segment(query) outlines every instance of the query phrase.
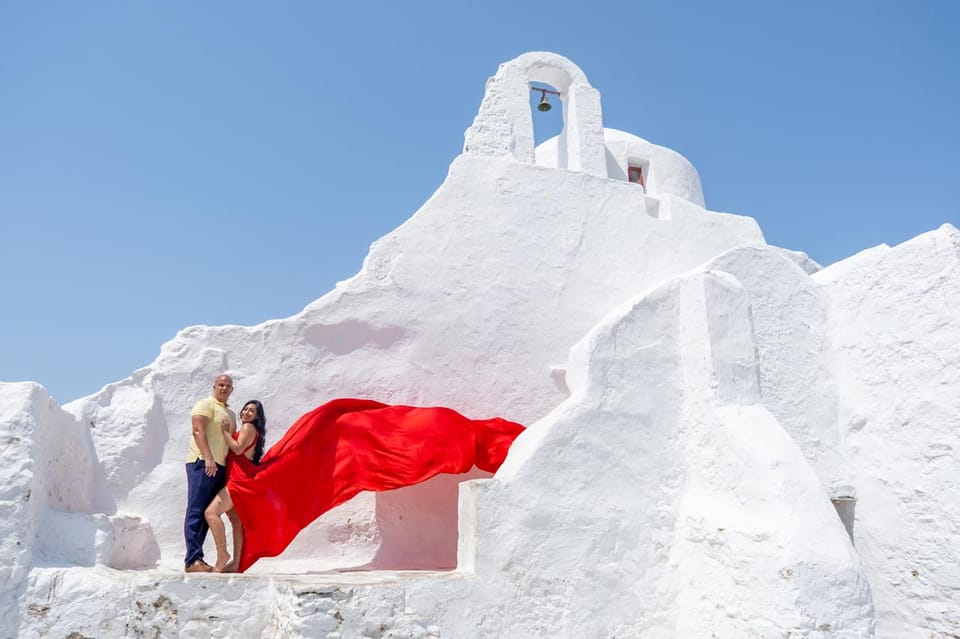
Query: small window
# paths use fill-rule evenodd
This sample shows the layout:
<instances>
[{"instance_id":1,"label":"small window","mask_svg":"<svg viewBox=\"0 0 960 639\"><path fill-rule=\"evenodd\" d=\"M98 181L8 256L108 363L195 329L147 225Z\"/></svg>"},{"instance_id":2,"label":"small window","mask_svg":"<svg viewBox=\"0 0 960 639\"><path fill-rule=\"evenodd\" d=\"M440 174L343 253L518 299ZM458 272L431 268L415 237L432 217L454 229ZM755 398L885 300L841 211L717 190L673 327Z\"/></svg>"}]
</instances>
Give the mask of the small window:
<instances>
[{"instance_id":1,"label":"small window","mask_svg":"<svg viewBox=\"0 0 960 639\"><path fill-rule=\"evenodd\" d=\"M628 180L629 182L638 184L646 191L642 167L640 166L634 166L632 165L628 167Z\"/></svg>"}]
</instances>

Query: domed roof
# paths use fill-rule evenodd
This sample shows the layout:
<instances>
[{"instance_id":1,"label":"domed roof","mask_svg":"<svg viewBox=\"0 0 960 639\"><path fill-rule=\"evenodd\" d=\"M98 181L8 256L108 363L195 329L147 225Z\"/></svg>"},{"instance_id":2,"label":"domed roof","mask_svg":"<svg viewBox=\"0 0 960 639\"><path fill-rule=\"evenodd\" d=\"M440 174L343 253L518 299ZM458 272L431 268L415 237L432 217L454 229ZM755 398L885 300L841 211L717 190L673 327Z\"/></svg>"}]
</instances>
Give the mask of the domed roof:
<instances>
[{"instance_id":1,"label":"domed roof","mask_svg":"<svg viewBox=\"0 0 960 639\"><path fill-rule=\"evenodd\" d=\"M701 183L697 171L687 159L675 151L652 143L637 136L617 129L603 128L603 138L606 154L607 177L627 181L629 167L640 167L643 171L643 177L647 195L651 197L671 195L684 199L701 207L705 207ZM535 148L536 164L549 167L557 167L559 135L543 142Z\"/></svg>"}]
</instances>

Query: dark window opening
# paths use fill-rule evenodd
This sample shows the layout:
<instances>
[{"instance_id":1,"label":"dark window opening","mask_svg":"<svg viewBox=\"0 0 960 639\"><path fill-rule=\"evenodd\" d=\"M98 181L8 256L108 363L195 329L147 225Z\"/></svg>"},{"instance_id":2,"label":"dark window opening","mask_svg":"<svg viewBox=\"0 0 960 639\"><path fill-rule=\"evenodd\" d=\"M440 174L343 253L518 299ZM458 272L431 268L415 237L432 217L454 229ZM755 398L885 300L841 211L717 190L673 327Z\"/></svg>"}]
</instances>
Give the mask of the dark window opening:
<instances>
[{"instance_id":1,"label":"dark window opening","mask_svg":"<svg viewBox=\"0 0 960 639\"><path fill-rule=\"evenodd\" d=\"M644 190L646 192L643 170L641 166L631 166L628 167L628 181L632 183L639 184Z\"/></svg>"}]
</instances>

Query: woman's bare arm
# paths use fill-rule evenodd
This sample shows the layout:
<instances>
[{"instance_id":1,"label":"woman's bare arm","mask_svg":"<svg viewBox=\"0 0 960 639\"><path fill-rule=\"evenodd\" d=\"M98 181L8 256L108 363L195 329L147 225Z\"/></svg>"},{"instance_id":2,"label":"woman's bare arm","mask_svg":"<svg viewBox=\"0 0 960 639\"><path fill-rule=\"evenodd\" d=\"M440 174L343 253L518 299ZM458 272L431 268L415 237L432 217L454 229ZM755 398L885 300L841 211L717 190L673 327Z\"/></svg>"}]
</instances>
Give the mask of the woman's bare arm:
<instances>
[{"instance_id":1,"label":"woman's bare arm","mask_svg":"<svg viewBox=\"0 0 960 639\"><path fill-rule=\"evenodd\" d=\"M227 444L232 452L239 455L243 453L255 440L257 433L255 426L250 423L243 423L240 429L236 441L231 437L226 438Z\"/></svg>"}]
</instances>

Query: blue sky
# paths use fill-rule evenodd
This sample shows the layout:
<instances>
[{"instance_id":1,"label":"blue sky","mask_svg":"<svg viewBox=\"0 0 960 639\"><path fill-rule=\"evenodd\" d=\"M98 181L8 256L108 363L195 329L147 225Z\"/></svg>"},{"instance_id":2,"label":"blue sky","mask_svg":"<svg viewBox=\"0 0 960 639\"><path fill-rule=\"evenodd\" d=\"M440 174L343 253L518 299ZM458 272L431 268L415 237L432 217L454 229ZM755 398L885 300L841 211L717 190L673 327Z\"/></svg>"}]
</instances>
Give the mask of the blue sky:
<instances>
[{"instance_id":1,"label":"blue sky","mask_svg":"<svg viewBox=\"0 0 960 639\"><path fill-rule=\"evenodd\" d=\"M709 209L755 216L771 244L799 249L825 265L880 243L896 244L947 222L960 226L956 172L960 162L960 3L953 0L738 1L532 2L278 2L17 2L0 0L0 270L4 303L0 321L0 381L38 380L62 403L83 396L153 361L163 343L189 324L251 324L293 314L359 269L369 244L406 220L441 184L479 105L485 82L501 63L532 49L559 52L579 65L602 96L606 124L684 153L700 172ZM538 137L550 132L550 119L538 121Z\"/></svg>"}]
</instances>

